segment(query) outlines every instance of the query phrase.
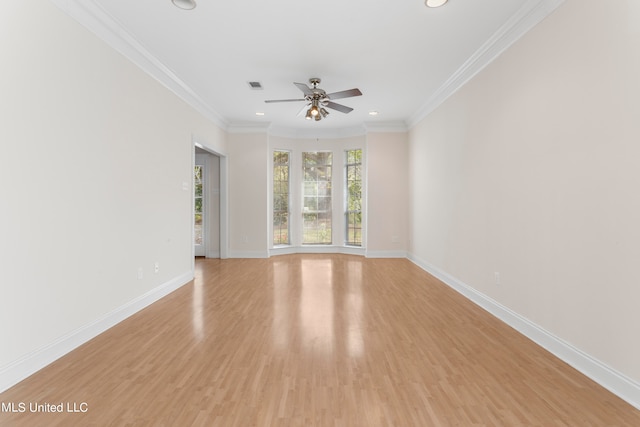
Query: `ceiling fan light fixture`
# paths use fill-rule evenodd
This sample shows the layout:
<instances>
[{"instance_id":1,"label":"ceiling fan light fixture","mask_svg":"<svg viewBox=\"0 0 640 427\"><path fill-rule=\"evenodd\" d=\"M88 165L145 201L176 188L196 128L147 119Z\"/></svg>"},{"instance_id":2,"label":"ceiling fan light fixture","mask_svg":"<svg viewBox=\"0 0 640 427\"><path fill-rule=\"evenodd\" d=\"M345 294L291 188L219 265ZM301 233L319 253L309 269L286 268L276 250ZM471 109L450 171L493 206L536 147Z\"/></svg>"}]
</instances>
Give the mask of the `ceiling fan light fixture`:
<instances>
[{"instance_id":1,"label":"ceiling fan light fixture","mask_svg":"<svg viewBox=\"0 0 640 427\"><path fill-rule=\"evenodd\" d=\"M449 0L425 0L425 5L428 7L432 8L436 8L444 5Z\"/></svg>"},{"instance_id":2,"label":"ceiling fan light fixture","mask_svg":"<svg viewBox=\"0 0 640 427\"><path fill-rule=\"evenodd\" d=\"M324 108L321 107L320 109L320 113L322 117L322 118L326 118L329 114L329 111Z\"/></svg>"},{"instance_id":3,"label":"ceiling fan light fixture","mask_svg":"<svg viewBox=\"0 0 640 427\"><path fill-rule=\"evenodd\" d=\"M320 115L320 111L317 105L316 106L315 102L309 110L310 114L314 117Z\"/></svg>"},{"instance_id":4,"label":"ceiling fan light fixture","mask_svg":"<svg viewBox=\"0 0 640 427\"><path fill-rule=\"evenodd\" d=\"M307 110L307 112L305 116L305 119L310 120L312 119L311 109Z\"/></svg>"},{"instance_id":5,"label":"ceiling fan light fixture","mask_svg":"<svg viewBox=\"0 0 640 427\"><path fill-rule=\"evenodd\" d=\"M197 4L195 0L172 0L172 3L177 7L184 10L191 10L195 8Z\"/></svg>"}]
</instances>

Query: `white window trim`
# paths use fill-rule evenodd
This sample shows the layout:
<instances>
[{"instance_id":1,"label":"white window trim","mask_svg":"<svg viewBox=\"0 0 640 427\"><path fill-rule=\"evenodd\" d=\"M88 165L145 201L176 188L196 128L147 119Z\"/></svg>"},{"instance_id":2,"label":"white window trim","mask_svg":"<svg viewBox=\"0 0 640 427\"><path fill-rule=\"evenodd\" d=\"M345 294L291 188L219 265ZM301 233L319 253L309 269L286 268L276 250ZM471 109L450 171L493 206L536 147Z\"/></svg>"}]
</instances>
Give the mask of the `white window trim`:
<instances>
[{"instance_id":1,"label":"white window trim","mask_svg":"<svg viewBox=\"0 0 640 427\"><path fill-rule=\"evenodd\" d=\"M365 186L366 176L364 166L364 157L365 153L364 149L358 148L355 149L349 148L344 150L342 154L343 158L343 168L344 174L342 182L344 194L343 195L343 204L342 213L344 218L343 227L343 243L346 247L355 248L359 248L364 247L364 216ZM360 149L362 152L360 164L361 195L361 199L360 203L361 207L360 211L362 220L361 227L361 245L348 245L347 240L349 230L346 218L348 207L348 185L347 180L348 176L347 172L348 160L348 152Z\"/></svg>"},{"instance_id":2,"label":"white window trim","mask_svg":"<svg viewBox=\"0 0 640 427\"><path fill-rule=\"evenodd\" d=\"M270 247L275 248L282 248L291 246L292 236L292 181L293 183L292 174L292 154L291 150L286 149L272 149L270 152L271 166L270 164L269 191L270 202L269 209L270 216L269 227L269 231ZM273 204L274 196L273 189L274 175L273 177L274 164L273 160L275 152L285 152L289 154L289 160L288 164L289 170L288 174L289 178L289 196L288 200L289 208L288 229L289 244L274 244L273 238L274 234L273 218L274 208Z\"/></svg>"}]
</instances>

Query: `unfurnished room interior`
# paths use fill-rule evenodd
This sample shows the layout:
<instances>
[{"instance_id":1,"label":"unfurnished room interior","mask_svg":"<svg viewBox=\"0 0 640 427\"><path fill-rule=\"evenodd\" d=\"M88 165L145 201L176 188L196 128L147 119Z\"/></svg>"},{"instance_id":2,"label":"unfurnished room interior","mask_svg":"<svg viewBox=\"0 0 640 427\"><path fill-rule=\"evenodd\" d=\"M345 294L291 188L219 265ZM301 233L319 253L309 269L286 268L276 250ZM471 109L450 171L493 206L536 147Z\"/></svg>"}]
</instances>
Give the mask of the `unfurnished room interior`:
<instances>
[{"instance_id":1,"label":"unfurnished room interior","mask_svg":"<svg viewBox=\"0 0 640 427\"><path fill-rule=\"evenodd\" d=\"M640 1L555 0L266 1L192 0L34 0L6 3L0 17L0 326L0 426L640 426L640 196Z\"/></svg>"}]
</instances>

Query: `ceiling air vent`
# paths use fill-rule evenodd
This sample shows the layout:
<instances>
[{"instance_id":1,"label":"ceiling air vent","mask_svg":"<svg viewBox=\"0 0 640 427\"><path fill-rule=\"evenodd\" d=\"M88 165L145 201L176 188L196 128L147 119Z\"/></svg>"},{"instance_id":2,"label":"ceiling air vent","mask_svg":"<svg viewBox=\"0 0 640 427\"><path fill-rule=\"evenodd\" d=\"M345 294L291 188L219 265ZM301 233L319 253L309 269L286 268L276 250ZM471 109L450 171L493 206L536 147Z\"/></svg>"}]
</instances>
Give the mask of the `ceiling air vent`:
<instances>
[{"instance_id":1,"label":"ceiling air vent","mask_svg":"<svg viewBox=\"0 0 640 427\"><path fill-rule=\"evenodd\" d=\"M249 81L248 83L249 87L253 90L262 90L263 88L260 82L256 81Z\"/></svg>"}]
</instances>

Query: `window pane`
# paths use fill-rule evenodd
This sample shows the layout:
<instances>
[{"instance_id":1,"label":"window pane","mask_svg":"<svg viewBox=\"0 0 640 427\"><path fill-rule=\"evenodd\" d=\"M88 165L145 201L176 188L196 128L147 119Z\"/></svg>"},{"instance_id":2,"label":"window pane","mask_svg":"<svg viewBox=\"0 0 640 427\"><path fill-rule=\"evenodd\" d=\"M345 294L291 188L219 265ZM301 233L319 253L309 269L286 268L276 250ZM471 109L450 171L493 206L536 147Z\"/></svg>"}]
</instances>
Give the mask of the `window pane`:
<instances>
[{"instance_id":1,"label":"window pane","mask_svg":"<svg viewBox=\"0 0 640 427\"><path fill-rule=\"evenodd\" d=\"M304 184L304 194L307 195L317 195L317 190L318 184L319 183L306 181Z\"/></svg>"},{"instance_id":2,"label":"window pane","mask_svg":"<svg viewBox=\"0 0 640 427\"><path fill-rule=\"evenodd\" d=\"M325 211L323 212L331 211L332 206L331 205L331 198L330 196L328 197L319 197L317 198L317 202L318 208L317 206L318 211Z\"/></svg>"},{"instance_id":3,"label":"window pane","mask_svg":"<svg viewBox=\"0 0 640 427\"><path fill-rule=\"evenodd\" d=\"M321 182L317 183L317 188L318 188L317 192L318 196L331 196L331 189L330 182L324 181L325 182Z\"/></svg>"},{"instance_id":4,"label":"window pane","mask_svg":"<svg viewBox=\"0 0 640 427\"><path fill-rule=\"evenodd\" d=\"M274 213L274 224L273 222L274 237L273 235L274 244L286 244L289 242L289 238L288 213L279 212L281 213Z\"/></svg>"},{"instance_id":5,"label":"window pane","mask_svg":"<svg viewBox=\"0 0 640 427\"><path fill-rule=\"evenodd\" d=\"M305 212L314 212L318 210L318 201L317 197L305 197L304 200L304 205L303 207Z\"/></svg>"},{"instance_id":6,"label":"window pane","mask_svg":"<svg viewBox=\"0 0 640 427\"><path fill-rule=\"evenodd\" d=\"M331 169L323 166L320 166L316 168L316 176L318 181L325 181L327 180L328 168L329 170Z\"/></svg>"}]
</instances>

